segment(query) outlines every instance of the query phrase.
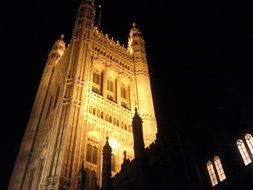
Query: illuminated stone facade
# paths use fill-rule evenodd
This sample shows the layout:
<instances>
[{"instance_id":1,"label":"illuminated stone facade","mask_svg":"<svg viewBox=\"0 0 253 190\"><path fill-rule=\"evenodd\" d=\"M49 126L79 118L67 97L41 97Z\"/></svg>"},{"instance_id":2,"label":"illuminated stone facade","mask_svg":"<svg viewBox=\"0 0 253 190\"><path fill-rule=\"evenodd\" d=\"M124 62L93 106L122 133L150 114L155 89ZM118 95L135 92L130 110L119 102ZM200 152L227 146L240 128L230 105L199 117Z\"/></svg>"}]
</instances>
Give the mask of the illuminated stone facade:
<instances>
[{"instance_id":1,"label":"illuminated stone facade","mask_svg":"<svg viewBox=\"0 0 253 190\"><path fill-rule=\"evenodd\" d=\"M55 43L49 54L30 117L23 139L8 188L10 190L24 190L51 189L72 190L77 189L77 173L83 162L87 175L86 188L90 190L101 186L102 164L102 148L108 135L112 151L112 175L120 170L124 150L131 161L134 157L132 128L131 123L136 107L143 121L143 130L145 146L149 145L156 139L157 128L152 96L147 62L143 37L140 31L134 23L130 31L128 47L127 48L102 33L95 25L95 6L93 0L84 0L79 7L70 43L66 46L63 35Z\"/></svg>"}]
</instances>

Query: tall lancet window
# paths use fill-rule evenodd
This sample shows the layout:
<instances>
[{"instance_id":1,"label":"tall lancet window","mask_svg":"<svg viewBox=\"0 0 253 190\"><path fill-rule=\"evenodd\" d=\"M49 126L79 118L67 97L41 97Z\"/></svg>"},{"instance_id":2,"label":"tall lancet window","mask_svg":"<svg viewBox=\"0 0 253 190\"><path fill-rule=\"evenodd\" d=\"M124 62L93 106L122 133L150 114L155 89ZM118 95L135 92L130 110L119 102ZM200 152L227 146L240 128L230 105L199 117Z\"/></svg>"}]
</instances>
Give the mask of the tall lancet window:
<instances>
[{"instance_id":1,"label":"tall lancet window","mask_svg":"<svg viewBox=\"0 0 253 190\"><path fill-rule=\"evenodd\" d=\"M92 86L92 91L101 95L102 93L102 72L97 71L99 70L94 69L93 72L92 83L93 81Z\"/></svg>"},{"instance_id":2,"label":"tall lancet window","mask_svg":"<svg viewBox=\"0 0 253 190\"><path fill-rule=\"evenodd\" d=\"M116 80L114 78L110 77L108 77L107 80L107 97L109 100L116 101Z\"/></svg>"},{"instance_id":3,"label":"tall lancet window","mask_svg":"<svg viewBox=\"0 0 253 190\"><path fill-rule=\"evenodd\" d=\"M87 143L86 156L86 161L94 164L97 164L97 158L98 148L96 146L89 143L88 145Z\"/></svg>"},{"instance_id":4,"label":"tall lancet window","mask_svg":"<svg viewBox=\"0 0 253 190\"><path fill-rule=\"evenodd\" d=\"M250 164L252 161L248 152L244 143L241 139L238 139L237 142L237 146L238 148L244 163L246 165Z\"/></svg>"},{"instance_id":5,"label":"tall lancet window","mask_svg":"<svg viewBox=\"0 0 253 190\"><path fill-rule=\"evenodd\" d=\"M246 134L245 137L246 142L251 153L253 156L253 138L251 134Z\"/></svg>"},{"instance_id":6,"label":"tall lancet window","mask_svg":"<svg viewBox=\"0 0 253 190\"><path fill-rule=\"evenodd\" d=\"M129 93L130 93L129 86L126 85L122 83L120 89L121 105L122 106L126 108L130 108Z\"/></svg>"},{"instance_id":7,"label":"tall lancet window","mask_svg":"<svg viewBox=\"0 0 253 190\"><path fill-rule=\"evenodd\" d=\"M210 179L212 186L214 186L218 184L220 182L226 179L225 173L220 159L219 156L215 156L213 160L213 162L209 160L207 163L207 168Z\"/></svg>"},{"instance_id":8,"label":"tall lancet window","mask_svg":"<svg viewBox=\"0 0 253 190\"><path fill-rule=\"evenodd\" d=\"M207 168L208 172L211 182L212 186L214 186L218 184L218 180L216 175L215 172L214 167L211 161L208 161L207 164Z\"/></svg>"},{"instance_id":9,"label":"tall lancet window","mask_svg":"<svg viewBox=\"0 0 253 190\"><path fill-rule=\"evenodd\" d=\"M222 180L226 179L226 177L222 166L220 158L217 156L214 157L214 162L215 166L219 179L219 181L224 181Z\"/></svg>"}]
</instances>

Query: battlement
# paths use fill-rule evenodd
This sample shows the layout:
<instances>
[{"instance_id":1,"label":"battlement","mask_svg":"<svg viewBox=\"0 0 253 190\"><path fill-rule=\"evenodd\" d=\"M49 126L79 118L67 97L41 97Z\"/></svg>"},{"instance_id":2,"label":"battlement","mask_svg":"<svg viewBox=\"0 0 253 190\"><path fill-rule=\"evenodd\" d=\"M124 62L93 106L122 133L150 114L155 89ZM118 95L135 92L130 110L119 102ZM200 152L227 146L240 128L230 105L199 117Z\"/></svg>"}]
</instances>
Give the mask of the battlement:
<instances>
[{"instance_id":1,"label":"battlement","mask_svg":"<svg viewBox=\"0 0 253 190\"><path fill-rule=\"evenodd\" d=\"M116 53L121 56L130 61L132 60L132 56L128 50L124 45L125 44L120 44L120 42L113 39L113 37L109 38L109 35L107 34L103 34L101 30L100 32L97 28L98 27L94 27L93 31L93 35L94 41L105 47L108 50Z\"/></svg>"}]
</instances>

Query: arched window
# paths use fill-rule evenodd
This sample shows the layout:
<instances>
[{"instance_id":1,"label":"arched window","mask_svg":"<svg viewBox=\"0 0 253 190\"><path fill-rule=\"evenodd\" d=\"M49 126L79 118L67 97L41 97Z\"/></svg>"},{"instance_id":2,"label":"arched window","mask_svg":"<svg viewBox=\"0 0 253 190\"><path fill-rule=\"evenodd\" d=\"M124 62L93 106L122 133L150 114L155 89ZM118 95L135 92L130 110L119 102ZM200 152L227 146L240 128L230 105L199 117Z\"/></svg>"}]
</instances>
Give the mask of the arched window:
<instances>
[{"instance_id":1,"label":"arched window","mask_svg":"<svg viewBox=\"0 0 253 190\"><path fill-rule=\"evenodd\" d=\"M218 182L215 172L213 165L211 161L208 161L207 164L207 168L208 172L211 182L212 186L214 186L218 184Z\"/></svg>"},{"instance_id":2,"label":"arched window","mask_svg":"<svg viewBox=\"0 0 253 190\"><path fill-rule=\"evenodd\" d=\"M246 142L251 153L253 156L253 138L251 134L246 134L245 137Z\"/></svg>"},{"instance_id":3,"label":"arched window","mask_svg":"<svg viewBox=\"0 0 253 190\"><path fill-rule=\"evenodd\" d=\"M212 186L214 186L218 184L220 182L226 179L226 176L220 159L219 156L214 156L213 162L209 160L207 163L207 168L210 179Z\"/></svg>"},{"instance_id":4,"label":"arched window","mask_svg":"<svg viewBox=\"0 0 253 190\"><path fill-rule=\"evenodd\" d=\"M121 83L120 88L120 96L121 106L129 109L130 107L130 86L123 83Z\"/></svg>"},{"instance_id":5,"label":"arched window","mask_svg":"<svg viewBox=\"0 0 253 190\"><path fill-rule=\"evenodd\" d=\"M223 181L225 178L226 180L226 178L222 165L219 157L217 156L214 157L214 162L218 175L220 181Z\"/></svg>"},{"instance_id":6,"label":"arched window","mask_svg":"<svg viewBox=\"0 0 253 190\"><path fill-rule=\"evenodd\" d=\"M102 72L97 71L99 70L95 70L93 71L92 82L93 82L92 85L92 91L101 95L102 91Z\"/></svg>"},{"instance_id":7,"label":"arched window","mask_svg":"<svg viewBox=\"0 0 253 190\"><path fill-rule=\"evenodd\" d=\"M116 100L116 80L114 79L115 78L109 77L107 79L107 99L111 100L115 102Z\"/></svg>"},{"instance_id":8,"label":"arched window","mask_svg":"<svg viewBox=\"0 0 253 190\"><path fill-rule=\"evenodd\" d=\"M93 108L93 115L96 115L96 108Z\"/></svg>"},{"instance_id":9,"label":"arched window","mask_svg":"<svg viewBox=\"0 0 253 190\"><path fill-rule=\"evenodd\" d=\"M252 161L248 152L244 143L241 139L238 139L237 142L237 146L239 150L240 153L245 165L247 165L252 162Z\"/></svg>"},{"instance_id":10,"label":"arched window","mask_svg":"<svg viewBox=\"0 0 253 190\"><path fill-rule=\"evenodd\" d=\"M97 156L98 148L96 146L89 144L87 144L86 157L86 161L90 162L94 164L97 164Z\"/></svg>"}]
</instances>

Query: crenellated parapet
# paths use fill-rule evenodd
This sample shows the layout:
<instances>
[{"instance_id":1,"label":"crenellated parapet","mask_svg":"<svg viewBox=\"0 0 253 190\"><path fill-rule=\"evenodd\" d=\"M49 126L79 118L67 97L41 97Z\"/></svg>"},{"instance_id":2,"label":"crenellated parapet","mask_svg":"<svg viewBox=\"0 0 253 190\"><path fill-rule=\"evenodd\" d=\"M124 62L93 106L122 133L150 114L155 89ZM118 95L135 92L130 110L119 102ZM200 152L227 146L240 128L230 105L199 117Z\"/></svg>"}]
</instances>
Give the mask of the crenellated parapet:
<instances>
[{"instance_id":1,"label":"crenellated parapet","mask_svg":"<svg viewBox=\"0 0 253 190\"><path fill-rule=\"evenodd\" d=\"M109 38L109 36L108 34L104 34L95 27L94 26L93 33L94 43L98 43L100 45L105 49L106 49L108 54L111 53L111 54L115 54L115 56L119 56L121 58L125 59L129 61L132 61L132 57L130 53L128 52L126 47L118 41L115 41L113 37ZM113 55L108 55L111 56Z\"/></svg>"}]
</instances>

